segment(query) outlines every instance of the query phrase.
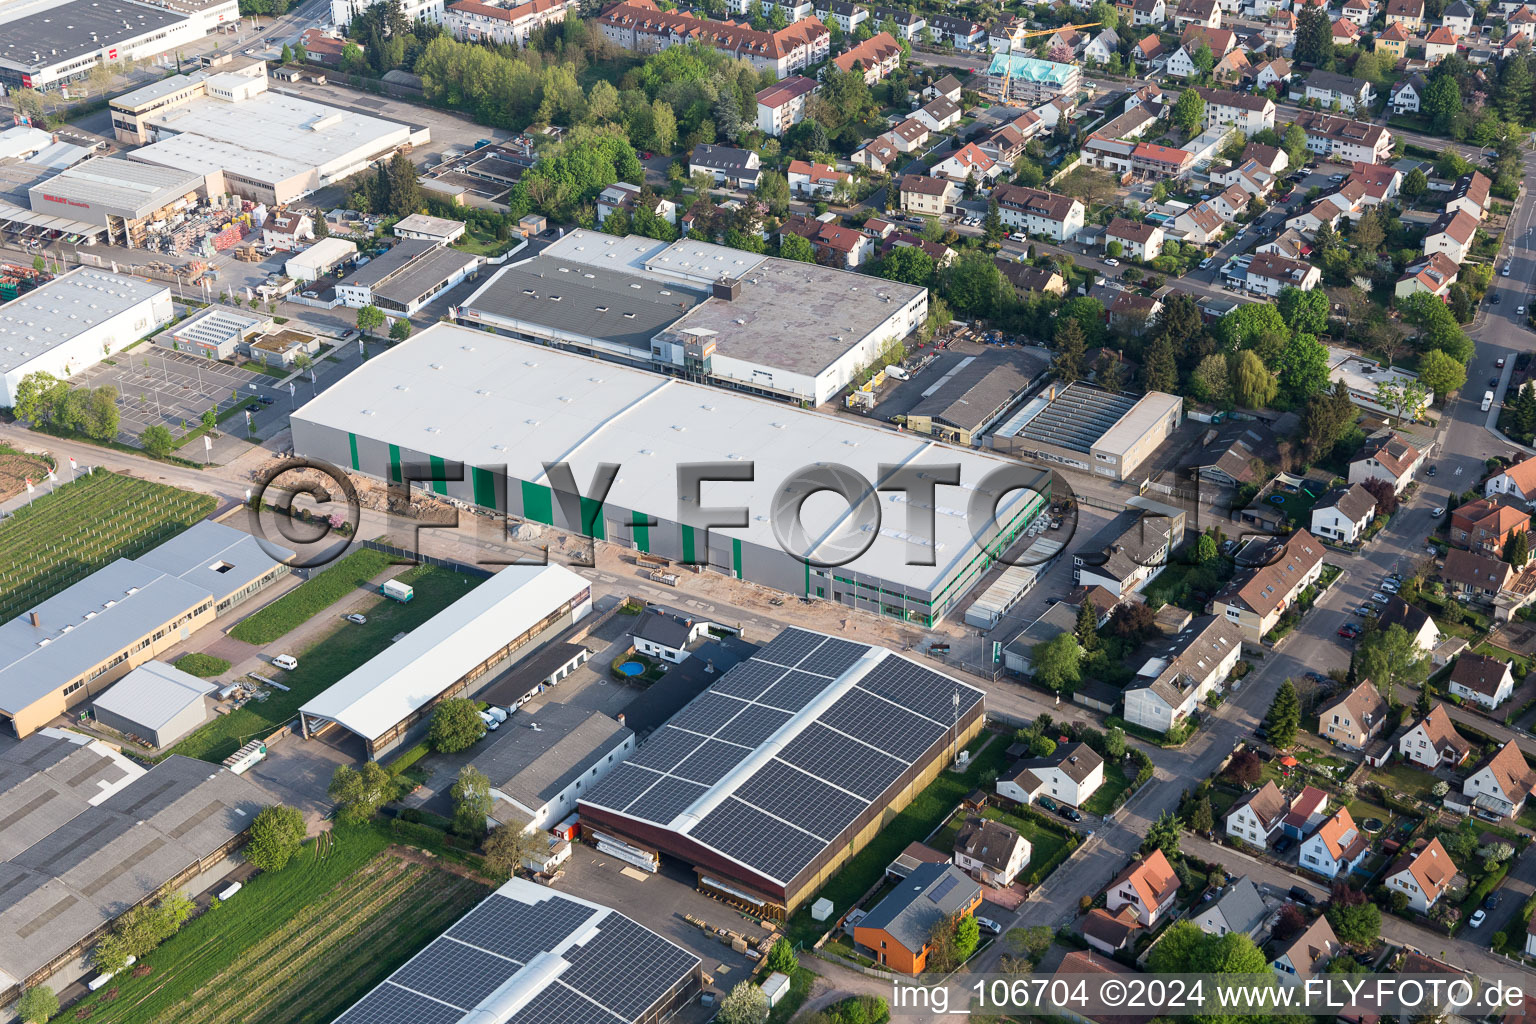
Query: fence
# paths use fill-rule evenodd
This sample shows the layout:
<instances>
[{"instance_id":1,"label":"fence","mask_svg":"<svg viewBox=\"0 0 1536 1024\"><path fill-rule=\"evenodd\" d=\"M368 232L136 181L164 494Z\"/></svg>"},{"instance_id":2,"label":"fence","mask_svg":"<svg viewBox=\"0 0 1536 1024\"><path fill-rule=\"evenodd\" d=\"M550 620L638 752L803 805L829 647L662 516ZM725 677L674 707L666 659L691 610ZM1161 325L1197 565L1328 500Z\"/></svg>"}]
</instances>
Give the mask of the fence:
<instances>
[{"instance_id":1,"label":"fence","mask_svg":"<svg viewBox=\"0 0 1536 1024\"><path fill-rule=\"evenodd\" d=\"M363 547L414 563L426 564L455 572L487 579L494 575L492 571L452 560L428 555L372 540L363 540L359 542Z\"/></svg>"}]
</instances>

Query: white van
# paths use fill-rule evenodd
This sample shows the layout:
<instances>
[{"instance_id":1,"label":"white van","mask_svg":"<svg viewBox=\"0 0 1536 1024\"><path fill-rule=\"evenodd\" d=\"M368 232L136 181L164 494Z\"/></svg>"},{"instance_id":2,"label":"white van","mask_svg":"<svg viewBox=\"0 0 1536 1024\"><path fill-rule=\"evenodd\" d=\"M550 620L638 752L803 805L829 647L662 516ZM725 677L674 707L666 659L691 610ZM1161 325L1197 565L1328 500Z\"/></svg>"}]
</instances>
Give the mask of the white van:
<instances>
[{"instance_id":1,"label":"white van","mask_svg":"<svg viewBox=\"0 0 1536 1024\"><path fill-rule=\"evenodd\" d=\"M891 365L886 368L886 372L887 376L900 381L906 381L910 379L910 374L905 369L898 365Z\"/></svg>"},{"instance_id":2,"label":"white van","mask_svg":"<svg viewBox=\"0 0 1536 1024\"><path fill-rule=\"evenodd\" d=\"M291 655L284 654L273 658L272 663L277 667L289 671L295 670L298 666L297 660Z\"/></svg>"}]
</instances>

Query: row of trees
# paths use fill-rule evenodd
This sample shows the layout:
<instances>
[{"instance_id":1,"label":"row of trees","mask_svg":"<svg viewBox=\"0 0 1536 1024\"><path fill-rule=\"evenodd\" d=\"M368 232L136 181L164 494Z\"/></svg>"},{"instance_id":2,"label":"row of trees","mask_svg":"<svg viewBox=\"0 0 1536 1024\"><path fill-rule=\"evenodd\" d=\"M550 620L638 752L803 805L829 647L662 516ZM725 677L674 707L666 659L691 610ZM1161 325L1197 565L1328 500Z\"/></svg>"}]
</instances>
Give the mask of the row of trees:
<instances>
[{"instance_id":1,"label":"row of trees","mask_svg":"<svg viewBox=\"0 0 1536 1024\"><path fill-rule=\"evenodd\" d=\"M13 412L16 417L35 425L52 425L82 434L96 440L109 440L117 434L120 416L117 404L118 394L115 388L108 385L91 388L71 388L67 382L43 370L26 375L18 384L14 396Z\"/></svg>"}]
</instances>

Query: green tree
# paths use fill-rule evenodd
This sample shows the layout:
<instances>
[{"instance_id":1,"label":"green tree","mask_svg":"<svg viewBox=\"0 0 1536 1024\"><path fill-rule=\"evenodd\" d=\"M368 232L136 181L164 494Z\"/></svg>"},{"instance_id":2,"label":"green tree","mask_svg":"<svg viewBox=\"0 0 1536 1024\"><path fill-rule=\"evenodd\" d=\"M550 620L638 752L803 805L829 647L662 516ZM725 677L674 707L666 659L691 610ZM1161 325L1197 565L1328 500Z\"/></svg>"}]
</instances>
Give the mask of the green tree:
<instances>
[{"instance_id":1,"label":"green tree","mask_svg":"<svg viewBox=\"0 0 1536 1024\"><path fill-rule=\"evenodd\" d=\"M413 328L409 320L402 316L396 319L390 328L389 333L390 339L399 342L407 340L411 335Z\"/></svg>"},{"instance_id":2,"label":"green tree","mask_svg":"<svg viewBox=\"0 0 1536 1024\"><path fill-rule=\"evenodd\" d=\"M1083 332L1077 320L1070 318L1058 319L1056 334L1057 351L1054 357L1051 368L1052 375L1057 379L1068 383L1079 380L1084 376L1084 366L1085 344Z\"/></svg>"},{"instance_id":3,"label":"green tree","mask_svg":"<svg viewBox=\"0 0 1536 1024\"><path fill-rule=\"evenodd\" d=\"M985 237L990 241L996 241L1002 238L1004 234L1004 228L1001 217L999 204L995 198L991 198L988 203L988 207L983 223Z\"/></svg>"},{"instance_id":4,"label":"green tree","mask_svg":"<svg viewBox=\"0 0 1536 1024\"><path fill-rule=\"evenodd\" d=\"M899 246L892 249L889 254L879 261L877 272L881 277L918 286L926 286L931 283L934 273L934 261L923 249L916 246Z\"/></svg>"},{"instance_id":5,"label":"green tree","mask_svg":"<svg viewBox=\"0 0 1536 1024\"><path fill-rule=\"evenodd\" d=\"M1287 155L1289 168L1300 168L1306 163L1308 156L1307 135L1305 131L1299 124L1291 123L1287 127L1282 138L1282 146Z\"/></svg>"},{"instance_id":6,"label":"green tree","mask_svg":"<svg viewBox=\"0 0 1536 1024\"><path fill-rule=\"evenodd\" d=\"M1498 101L1502 115L1507 121L1522 122L1529 121L1529 109L1532 92L1532 75L1524 54L1516 54L1503 60L1499 78Z\"/></svg>"},{"instance_id":7,"label":"green tree","mask_svg":"<svg viewBox=\"0 0 1536 1024\"><path fill-rule=\"evenodd\" d=\"M1172 123L1188 135L1193 135L1199 131L1204 119L1205 101L1193 88L1186 88L1179 96L1173 107L1170 115Z\"/></svg>"},{"instance_id":8,"label":"green tree","mask_svg":"<svg viewBox=\"0 0 1536 1024\"><path fill-rule=\"evenodd\" d=\"M441 702L434 708L427 737L434 750L441 753L453 753L467 749L484 735L486 727L474 702L463 698L451 698Z\"/></svg>"},{"instance_id":9,"label":"green tree","mask_svg":"<svg viewBox=\"0 0 1536 1024\"><path fill-rule=\"evenodd\" d=\"M1219 353L1212 353L1202 359L1191 374L1191 386L1198 400L1224 405L1230 396L1231 373L1227 358Z\"/></svg>"},{"instance_id":10,"label":"green tree","mask_svg":"<svg viewBox=\"0 0 1536 1024\"><path fill-rule=\"evenodd\" d=\"M1143 853L1149 853L1154 850L1161 850L1166 858L1173 862L1179 857L1181 835L1179 822L1172 812L1166 810L1149 826L1140 848Z\"/></svg>"},{"instance_id":11,"label":"green tree","mask_svg":"<svg viewBox=\"0 0 1536 1024\"><path fill-rule=\"evenodd\" d=\"M1283 321L1294 331L1315 334L1323 333L1327 329L1328 303L1326 294L1318 289L1304 291L1298 288L1287 286L1279 294L1277 306Z\"/></svg>"},{"instance_id":12,"label":"green tree","mask_svg":"<svg viewBox=\"0 0 1536 1024\"><path fill-rule=\"evenodd\" d=\"M1326 915L1338 939L1349 946L1359 949L1365 949L1374 945L1380 936L1381 916L1377 906L1370 902L1348 905L1335 902L1329 908Z\"/></svg>"},{"instance_id":13,"label":"green tree","mask_svg":"<svg viewBox=\"0 0 1536 1024\"><path fill-rule=\"evenodd\" d=\"M1191 812L1188 824L1190 829L1199 834L1208 834L1214 830L1214 812L1209 796L1202 796L1197 799Z\"/></svg>"},{"instance_id":14,"label":"green tree","mask_svg":"<svg viewBox=\"0 0 1536 1024\"><path fill-rule=\"evenodd\" d=\"M544 839L513 824L498 826L490 831L483 843L483 848L486 866L498 875L510 878L523 866L526 858L539 852Z\"/></svg>"},{"instance_id":15,"label":"green tree","mask_svg":"<svg viewBox=\"0 0 1536 1024\"><path fill-rule=\"evenodd\" d=\"M200 417L200 425L207 431L211 433L217 425L217 410L213 407L204 410Z\"/></svg>"},{"instance_id":16,"label":"green tree","mask_svg":"<svg viewBox=\"0 0 1536 1024\"><path fill-rule=\"evenodd\" d=\"M262 871L277 871L282 869L300 849L307 831L303 814L296 808L283 805L269 805L260 811L251 825L249 840L242 852L246 860Z\"/></svg>"},{"instance_id":17,"label":"green tree","mask_svg":"<svg viewBox=\"0 0 1536 1024\"><path fill-rule=\"evenodd\" d=\"M1504 546L1503 559L1516 569L1521 569L1529 558L1530 550L1527 532L1522 529L1512 534Z\"/></svg>"},{"instance_id":18,"label":"green tree","mask_svg":"<svg viewBox=\"0 0 1536 1024\"><path fill-rule=\"evenodd\" d=\"M1353 671L1356 679L1373 681L1390 704L1395 702L1395 689L1397 685L1418 685L1427 677L1431 662L1418 646L1412 634L1399 625L1394 624L1385 629L1368 630L1358 641L1353 657Z\"/></svg>"},{"instance_id":19,"label":"green tree","mask_svg":"<svg viewBox=\"0 0 1536 1024\"><path fill-rule=\"evenodd\" d=\"M1426 89L1422 109L1431 119L1432 131L1438 135L1450 135L1462 110L1462 97L1455 77L1448 72L1434 74Z\"/></svg>"},{"instance_id":20,"label":"green tree","mask_svg":"<svg viewBox=\"0 0 1536 1024\"><path fill-rule=\"evenodd\" d=\"M1232 376L1233 398L1240 407L1255 409L1267 407L1278 394L1278 383L1275 376L1264 364L1258 354L1252 351L1239 352Z\"/></svg>"},{"instance_id":21,"label":"green tree","mask_svg":"<svg viewBox=\"0 0 1536 1024\"><path fill-rule=\"evenodd\" d=\"M781 936L770 949L765 962L768 970L789 974L798 966L798 959L789 941L786 937Z\"/></svg>"},{"instance_id":22,"label":"green tree","mask_svg":"<svg viewBox=\"0 0 1536 1024\"><path fill-rule=\"evenodd\" d=\"M975 951L980 942L980 931L979 924L973 916L967 914L959 918L954 925L955 943L955 954L958 960L962 963L970 957Z\"/></svg>"},{"instance_id":23,"label":"green tree","mask_svg":"<svg viewBox=\"0 0 1536 1024\"><path fill-rule=\"evenodd\" d=\"M750 981L741 981L722 999L715 1019L721 1024L764 1024L769 1014L769 1007L767 997L759 986Z\"/></svg>"},{"instance_id":24,"label":"green tree","mask_svg":"<svg viewBox=\"0 0 1536 1024\"><path fill-rule=\"evenodd\" d=\"M25 989L17 1005L17 1012L21 1020L27 1024L46 1024L59 1012L59 999L49 986L42 985Z\"/></svg>"},{"instance_id":25,"label":"green tree","mask_svg":"<svg viewBox=\"0 0 1536 1024\"><path fill-rule=\"evenodd\" d=\"M651 105L651 133L650 144L652 149L661 154L670 154L676 145L677 133L677 120L672 107L658 98Z\"/></svg>"},{"instance_id":26,"label":"green tree","mask_svg":"<svg viewBox=\"0 0 1536 1024\"><path fill-rule=\"evenodd\" d=\"M337 819L345 823L358 823L369 820L383 804L393 798L396 787L394 778L375 761L367 761L359 769L348 765L338 766L328 787L328 793L338 804Z\"/></svg>"},{"instance_id":27,"label":"green tree","mask_svg":"<svg viewBox=\"0 0 1536 1024\"><path fill-rule=\"evenodd\" d=\"M1171 394L1177 393L1178 373L1173 343L1166 334L1160 334L1147 346L1144 376L1147 389Z\"/></svg>"},{"instance_id":28,"label":"green tree","mask_svg":"<svg viewBox=\"0 0 1536 1024\"><path fill-rule=\"evenodd\" d=\"M987 252L977 249L966 250L943 271L941 291L948 303L956 310L964 314L976 316L995 316L1012 306L1013 289Z\"/></svg>"},{"instance_id":29,"label":"green tree","mask_svg":"<svg viewBox=\"0 0 1536 1024\"><path fill-rule=\"evenodd\" d=\"M1097 616L1092 603L1086 599L1080 604L1074 634L1083 651L1089 654L1098 650L1101 646L1101 642L1097 632Z\"/></svg>"},{"instance_id":30,"label":"green tree","mask_svg":"<svg viewBox=\"0 0 1536 1024\"><path fill-rule=\"evenodd\" d=\"M1118 259L1123 255L1124 249L1123 243L1117 240L1110 240L1106 246L1106 254L1109 258Z\"/></svg>"},{"instance_id":31,"label":"green tree","mask_svg":"<svg viewBox=\"0 0 1536 1024\"><path fill-rule=\"evenodd\" d=\"M760 175L756 195L757 199L767 205L770 213L776 217L783 218L788 215L791 201L791 192L786 177L775 171L765 171Z\"/></svg>"},{"instance_id":32,"label":"green tree","mask_svg":"<svg viewBox=\"0 0 1536 1024\"><path fill-rule=\"evenodd\" d=\"M1294 741L1300 724L1301 710L1298 694L1292 681L1288 678L1282 683L1269 709L1264 722L1271 744L1278 748L1289 747Z\"/></svg>"},{"instance_id":33,"label":"green tree","mask_svg":"<svg viewBox=\"0 0 1536 1024\"><path fill-rule=\"evenodd\" d=\"M1118 726L1113 726L1105 734L1105 755L1110 758L1115 759L1123 758L1126 753L1126 740L1124 730Z\"/></svg>"},{"instance_id":34,"label":"green tree","mask_svg":"<svg viewBox=\"0 0 1536 1024\"><path fill-rule=\"evenodd\" d=\"M1334 53L1331 21L1326 10L1309 4L1298 15L1293 55L1295 61L1312 65L1320 70L1332 70L1334 62Z\"/></svg>"},{"instance_id":35,"label":"green tree","mask_svg":"<svg viewBox=\"0 0 1536 1024\"><path fill-rule=\"evenodd\" d=\"M1034 665L1036 679L1042 684L1055 691L1072 690L1081 679L1081 664L1082 652L1075 636L1067 631L1048 641L1033 646L1031 659Z\"/></svg>"},{"instance_id":36,"label":"green tree","mask_svg":"<svg viewBox=\"0 0 1536 1024\"><path fill-rule=\"evenodd\" d=\"M1415 417L1423 407L1427 397L1427 389L1421 381L1406 378L1399 381L1382 380L1377 382L1374 398L1378 404L1386 408L1395 410L1398 417Z\"/></svg>"},{"instance_id":37,"label":"green tree","mask_svg":"<svg viewBox=\"0 0 1536 1024\"><path fill-rule=\"evenodd\" d=\"M454 829L462 835L479 836L485 834L492 803L489 779L471 764L462 766L451 791L454 807Z\"/></svg>"},{"instance_id":38,"label":"green tree","mask_svg":"<svg viewBox=\"0 0 1536 1024\"><path fill-rule=\"evenodd\" d=\"M1170 974L1183 973L1190 970L1207 936L1192 920L1181 920L1171 925L1150 951L1148 958L1148 967L1157 974Z\"/></svg>"},{"instance_id":39,"label":"green tree","mask_svg":"<svg viewBox=\"0 0 1536 1024\"><path fill-rule=\"evenodd\" d=\"M281 63L285 65L292 63L293 59L293 53L292 48L289 44L285 43L282 47L280 58Z\"/></svg>"},{"instance_id":40,"label":"green tree","mask_svg":"<svg viewBox=\"0 0 1536 1024\"><path fill-rule=\"evenodd\" d=\"M1279 384L1293 404L1297 404L1327 388L1329 381L1328 349L1310 333L1298 333L1292 337L1282 350L1278 361Z\"/></svg>"},{"instance_id":41,"label":"green tree","mask_svg":"<svg viewBox=\"0 0 1536 1024\"><path fill-rule=\"evenodd\" d=\"M129 954L126 944L120 935L111 931L100 939L91 955L91 964L99 972L115 975L126 968Z\"/></svg>"},{"instance_id":42,"label":"green tree","mask_svg":"<svg viewBox=\"0 0 1536 1024\"><path fill-rule=\"evenodd\" d=\"M356 315L356 325L365 337L370 336L372 332L382 327L385 321L384 313L377 307L370 304L359 308Z\"/></svg>"},{"instance_id":43,"label":"green tree","mask_svg":"<svg viewBox=\"0 0 1536 1024\"><path fill-rule=\"evenodd\" d=\"M1406 175L1400 188L1401 194L1411 202L1415 202L1428 190L1428 179L1423 170L1416 166Z\"/></svg>"},{"instance_id":44,"label":"green tree","mask_svg":"<svg viewBox=\"0 0 1536 1024\"><path fill-rule=\"evenodd\" d=\"M158 424L152 424L145 428L139 436L140 444L146 452L155 457L162 458L169 454L174 448L174 438L170 432L165 426Z\"/></svg>"},{"instance_id":45,"label":"green tree","mask_svg":"<svg viewBox=\"0 0 1536 1024\"><path fill-rule=\"evenodd\" d=\"M13 413L19 419L35 424L40 424L52 421L56 412L62 405L69 391L67 383L44 371L36 371L25 376L17 385L13 398Z\"/></svg>"},{"instance_id":46,"label":"green tree","mask_svg":"<svg viewBox=\"0 0 1536 1024\"><path fill-rule=\"evenodd\" d=\"M779 254L781 258L808 263L816 263L816 256L814 248L808 240L801 236L786 231L781 237ZM920 249L909 249L919 253L926 256Z\"/></svg>"},{"instance_id":47,"label":"green tree","mask_svg":"<svg viewBox=\"0 0 1536 1024\"><path fill-rule=\"evenodd\" d=\"M404 217L421 211L424 204L418 180L418 170L404 151L397 151L388 164L390 212L399 217Z\"/></svg>"},{"instance_id":48,"label":"green tree","mask_svg":"<svg viewBox=\"0 0 1536 1024\"><path fill-rule=\"evenodd\" d=\"M1385 231L1374 208L1368 208L1360 217L1352 230L1351 241L1361 258L1373 264L1385 238Z\"/></svg>"},{"instance_id":49,"label":"green tree","mask_svg":"<svg viewBox=\"0 0 1536 1024\"><path fill-rule=\"evenodd\" d=\"M1421 357L1419 369L1419 381L1443 400L1452 393L1460 390L1466 382L1466 367L1441 350L1436 349L1428 351Z\"/></svg>"}]
</instances>

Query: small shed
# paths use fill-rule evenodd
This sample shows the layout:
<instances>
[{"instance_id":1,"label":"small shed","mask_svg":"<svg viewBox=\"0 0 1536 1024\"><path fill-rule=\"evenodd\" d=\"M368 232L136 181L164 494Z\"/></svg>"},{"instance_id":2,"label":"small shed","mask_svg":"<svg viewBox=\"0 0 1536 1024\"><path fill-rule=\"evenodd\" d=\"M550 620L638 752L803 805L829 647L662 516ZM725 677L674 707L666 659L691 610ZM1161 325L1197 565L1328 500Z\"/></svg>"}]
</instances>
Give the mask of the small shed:
<instances>
[{"instance_id":1,"label":"small shed","mask_svg":"<svg viewBox=\"0 0 1536 1024\"><path fill-rule=\"evenodd\" d=\"M766 997L770 1008L775 1006L789 993L790 981L788 975L782 972L772 972L761 984L761 988Z\"/></svg>"},{"instance_id":2,"label":"small shed","mask_svg":"<svg viewBox=\"0 0 1536 1024\"><path fill-rule=\"evenodd\" d=\"M159 749L171 745L207 721L209 714L206 696L216 688L214 684L159 661L149 661L133 670L94 700L94 715L98 722L126 735L137 737Z\"/></svg>"}]
</instances>

